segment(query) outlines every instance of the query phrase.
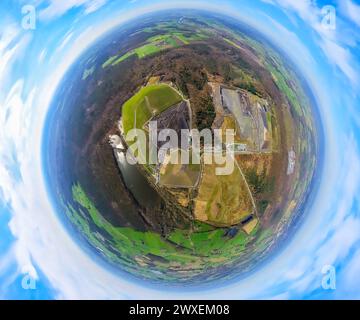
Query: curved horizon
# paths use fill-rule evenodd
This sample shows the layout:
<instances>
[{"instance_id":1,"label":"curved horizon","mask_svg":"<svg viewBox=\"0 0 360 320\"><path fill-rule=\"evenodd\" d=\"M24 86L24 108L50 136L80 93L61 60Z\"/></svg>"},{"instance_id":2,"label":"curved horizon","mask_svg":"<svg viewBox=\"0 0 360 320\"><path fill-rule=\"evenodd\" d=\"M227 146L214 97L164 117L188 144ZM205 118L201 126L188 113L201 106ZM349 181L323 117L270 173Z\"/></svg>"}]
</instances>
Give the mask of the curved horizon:
<instances>
[{"instance_id":1,"label":"curved horizon","mask_svg":"<svg viewBox=\"0 0 360 320\"><path fill-rule=\"evenodd\" d=\"M209 5L202 2L192 5L187 0L167 5L162 0L148 6L141 2L129 2L126 9L121 4L107 3L98 8L86 7L86 3L68 8L64 13L45 5L41 8L39 25L30 38L29 33L16 32L7 25L8 35L0 40L0 53L7 57L8 67L0 66L0 79L2 86L0 97L1 111L0 120L7 132L2 135L4 146L0 153L5 170L0 171L0 225L6 232L6 244L0 248L4 271L0 273L0 285L5 298L17 294L24 297L45 298L168 298L170 289L172 298L228 297L247 298L335 298L358 297L356 289L358 284L351 276L360 270L358 245L360 225L357 205L360 182L359 125L358 113L355 108L359 101L358 78L348 65L359 66L358 46L351 46L351 40L342 41L322 30L311 12L320 8L295 7L290 2L278 0L273 4L259 1L243 4L241 15L234 14L239 8L235 1L227 1L228 8L214 1ZM109 32L144 15L165 10L179 10L179 8L194 9L230 16L257 31L287 55L311 90L324 131L319 127L320 151L320 165L316 185L316 197L291 239L276 255L247 277L227 285L177 291L164 287L156 287L124 278L79 244L68 231L49 197L48 183L43 166L42 136L46 131L46 118L60 84L81 55ZM337 290L330 292L321 288L322 268L333 264L337 269ZM35 291L15 289L26 274L36 279L39 289ZM345 8L339 7L339 28L357 23ZM286 45L279 36L280 32L288 40ZM25 58L25 53L30 47L29 56ZM54 40L54 32L61 36ZM56 265L63 261L63 269ZM332 57L335 51L340 57ZM357 35L350 34L358 41Z\"/></svg>"}]
</instances>

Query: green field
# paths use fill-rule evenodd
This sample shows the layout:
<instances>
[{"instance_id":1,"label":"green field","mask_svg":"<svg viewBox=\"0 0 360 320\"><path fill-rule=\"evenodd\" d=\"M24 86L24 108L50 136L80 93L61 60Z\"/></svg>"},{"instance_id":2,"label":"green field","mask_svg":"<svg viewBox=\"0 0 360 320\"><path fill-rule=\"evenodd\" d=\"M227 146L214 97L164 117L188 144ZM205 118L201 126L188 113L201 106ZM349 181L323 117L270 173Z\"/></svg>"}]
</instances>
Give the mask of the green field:
<instances>
[{"instance_id":1,"label":"green field","mask_svg":"<svg viewBox=\"0 0 360 320\"><path fill-rule=\"evenodd\" d=\"M102 64L102 68L106 68L108 66L112 65L112 64L118 57L118 55L115 55L110 57Z\"/></svg>"},{"instance_id":2,"label":"green field","mask_svg":"<svg viewBox=\"0 0 360 320\"><path fill-rule=\"evenodd\" d=\"M112 57L111 57L102 65L103 69L109 66L114 66L124 61L130 57L135 55L140 59L144 58L149 55L154 54L161 51L162 49L161 47L155 44L150 43L145 45L144 45L128 52L121 56L116 55Z\"/></svg>"},{"instance_id":3,"label":"green field","mask_svg":"<svg viewBox=\"0 0 360 320\"><path fill-rule=\"evenodd\" d=\"M147 42L161 46L168 46L175 47L179 46L180 42L176 40L180 40L174 35L170 34L166 34L164 35L160 35L154 36L148 39Z\"/></svg>"},{"instance_id":4,"label":"green field","mask_svg":"<svg viewBox=\"0 0 360 320\"><path fill-rule=\"evenodd\" d=\"M152 54L159 52L162 49L157 46L153 44L148 44L134 50L138 57L140 59Z\"/></svg>"},{"instance_id":5,"label":"green field","mask_svg":"<svg viewBox=\"0 0 360 320\"><path fill-rule=\"evenodd\" d=\"M230 40L226 38L222 38L224 39L224 41L233 46L236 48L241 50L242 48L241 46Z\"/></svg>"},{"instance_id":6,"label":"green field","mask_svg":"<svg viewBox=\"0 0 360 320\"><path fill-rule=\"evenodd\" d=\"M145 44L126 53L122 55L115 55L109 58L103 63L102 67L105 68L109 66L114 66L124 61L130 57L136 55L140 59L144 58L148 56L159 52L166 49L179 47L181 45L187 45L195 41L200 41L208 38L208 36L204 34L200 33L191 33L171 32L169 29L169 33L161 35L154 36L147 39Z\"/></svg>"},{"instance_id":7,"label":"green field","mask_svg":"<svg viewBox=\"0 0 360 320\"><path fill-rule=\"evenodd\" d=\"M115 59L110 61L111 62L107 65L111 65L110 64L113 66L118 64L125 60L134 54L133 52L129 52L127 53L122 56L118 58L117 55Z\"/></svg>"},{"instance_id":8,"label":"green field","mask_svg":"<svg viewBox=\"0 0 360 320\"><path fill-rule=\"evenodd\" d=\"M159 114L168 108L182 101L182 97L173 88L166 84L158 84L154 85L149 85L140 89L139 91L122 106L122 121L125 135L130 130L134 128L142 129L145 123L154 116Z\"/></svg>"},{"instance_id":9,"label":"green field","mask_svg":"<svg viewBox=\"0 0 360 320\"><path fill-rule=\"evenodd\" d=\"M152 260L156 265L156 269L163 272L162 279L170 267L181 267L188 271L190 276L191 270L195 271L199 268L204 270L221 266L228 261L239 256L246 245L253 238L240 230L234 237L227 237L225 229L218 229L202 223L196 222L191 230L184 230L176 229L165 238L154 232L143 232L125 227L115 227L103 218L80 184L75 184L72 188L73 199L76 206L62 203L66 209L66 214L71 221L89 241L93 245L101 250L102 254L113 262L121 263L126 270L132 273L152 277L151 268L145 266L149 256L156 256L162 260ZM104 242L103 237L99 232L106 235L110 242ZM116 255L111 248L116 249L120 255Z\"/></svg>"}]
</instances>

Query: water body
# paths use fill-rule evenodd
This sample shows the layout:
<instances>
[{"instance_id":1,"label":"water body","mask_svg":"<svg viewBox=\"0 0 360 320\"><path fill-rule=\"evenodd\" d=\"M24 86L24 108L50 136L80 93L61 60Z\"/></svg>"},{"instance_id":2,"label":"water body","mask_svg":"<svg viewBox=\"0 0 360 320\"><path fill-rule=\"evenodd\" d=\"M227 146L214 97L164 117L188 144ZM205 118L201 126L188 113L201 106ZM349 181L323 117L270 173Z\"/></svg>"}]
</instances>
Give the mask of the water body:
<instances>
[{"instance_id":1,"label":"water body","mask_svg":"<svg viewBox=\"0 0 360 320\"><path fill-rule=\"evenodd\" d=\"M118 165L120 170L126 186L130 191L136 200L142 207L151 208L158 206L161 201L161 199L157 192L153 189L147 180L144 176L140 171L136 165L132 165L127 162L124 152L115 151L115 155L117 159Z\"/></svg>"}]
</instances>

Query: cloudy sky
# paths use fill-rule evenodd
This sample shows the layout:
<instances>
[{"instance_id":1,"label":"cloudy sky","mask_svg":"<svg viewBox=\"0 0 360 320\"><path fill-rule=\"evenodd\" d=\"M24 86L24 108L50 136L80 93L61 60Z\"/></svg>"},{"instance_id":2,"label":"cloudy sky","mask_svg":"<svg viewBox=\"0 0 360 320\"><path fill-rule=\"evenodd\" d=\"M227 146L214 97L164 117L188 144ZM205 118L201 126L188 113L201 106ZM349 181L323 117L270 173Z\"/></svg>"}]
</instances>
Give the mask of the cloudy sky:
<instances>
[{"instance_id":1,"label":"cloudy sky","mask_svg":"<svg viewBox=\"0 0 360 320\"><path fill-rule=\"evenodd\" d=\"M0 298L66 298L226 298L258 298L267 299L290 298L360 298L360 211L359 207L360 185L360 156L359 152L360 122L359 98L360 90L359 72L360 68L360 5L351 0L327 1L294 0L232 1L170 1L125 0L121 1L99 0L2 0L0 4L0 278ZM54 93L65 72L81 53L105 32L142 14L168 8L180 9L184 7L205 9L223 13L239 19L260 31L288 54L311 86L317 101L325 132L325 166L315 203L301 227L288 245L279 255L260 270L249 277L226 287L205 291L192 291L168 292L128 281L106 269L79 247L64 228L50 204L44 182L40 160L41 138L45 116ZM336 290L325 290L322 286L323 272L331 265L336 272ZM35 8L36 22L35 29L28 29L22 20L28 6ZM336 22L326 20L328 10L336 14Z\"/></svg>"}]
</instances>

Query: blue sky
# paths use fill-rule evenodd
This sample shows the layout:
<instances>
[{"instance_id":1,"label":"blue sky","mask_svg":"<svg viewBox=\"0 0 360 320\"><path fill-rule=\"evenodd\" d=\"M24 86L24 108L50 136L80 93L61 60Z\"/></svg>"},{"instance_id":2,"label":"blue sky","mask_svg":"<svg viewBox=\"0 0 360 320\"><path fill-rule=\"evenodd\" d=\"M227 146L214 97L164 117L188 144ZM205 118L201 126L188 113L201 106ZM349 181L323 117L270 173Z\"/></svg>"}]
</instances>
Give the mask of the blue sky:
<instances>
[{"instance_id":1,"label":"blue sky","mask_svg":"<svg viewBox=\"0 0 360 320\"><path fill-rule=\"evenodd\" d=\"M266 0L260 1L151 1L69 0L65 1L49 0L22 1L2 0L0 6L0 247L0 298L46 299L51 298L220 298L263 298L267 299L286 298L360 298L358 275L360 271L360 218L359 203L360 171L359 137L360 120L359 99L360 89L359 80L360 3L351 0L329 1ZM325 159L324 172L314 205L306 220L282 253L253 275L221 289L193 292L182 291L169 293L135 283L111 273L80 248L72 239L62 225L51 207L44 184L40 159L41 137L45 116L56 88L65 72L81 53L106 31L144 13L169 8L200 8L223 13L235 17L260 31L288 54L311 86L317 101L325 132ZM36 7L37 21L35 30L24 30L21 25L21 7L31 4ZM336 290L328 291L321 288L322 269L326 264L336 267ZM333 5L336 11L336 30L324 27L322 9L326 5ZM22 283L26 275L35 280L36 290L24 289Z\"/></svg>"}]
</instances>

